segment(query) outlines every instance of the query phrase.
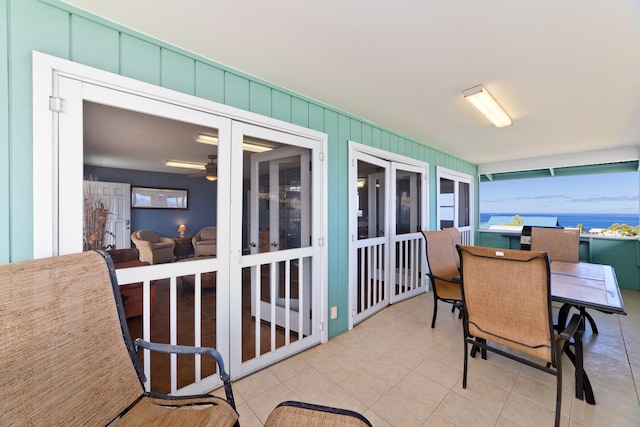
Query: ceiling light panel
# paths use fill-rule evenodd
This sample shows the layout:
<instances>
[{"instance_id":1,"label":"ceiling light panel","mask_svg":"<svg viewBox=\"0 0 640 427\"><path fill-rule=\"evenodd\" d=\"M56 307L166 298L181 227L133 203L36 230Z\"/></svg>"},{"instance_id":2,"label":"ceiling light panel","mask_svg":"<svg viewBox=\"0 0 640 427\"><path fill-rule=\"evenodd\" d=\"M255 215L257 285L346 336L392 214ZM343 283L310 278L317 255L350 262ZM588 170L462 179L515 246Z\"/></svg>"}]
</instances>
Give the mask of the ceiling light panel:
<instances>
[{"instance_id":1,"label":"ceiling light panel","mask_svg":"<svg viewBox=\"0 0 640 427\"><path fill-rule=\"evenodd\" d=\"M463 96L487 118L497 127L504 127L512 125L512 120L482 84L463 91Z\"/></svg>"},{"instance_id":2,"label":"ceiling light panel","mask_svg":"<svg viewBox=\"0 0 640 427\"><path fill-rule=\"evenodd\" d=\"M243 144L243 150L255 153L259 153L269 151L275 148L270 146L264 145L245 142ZM218 138L214 136L209 135L200 133L196 139L195 138L196 142L212 145L218 145Z\"/></svg>"},{"instance_id":3,"label":"ceiling light panel","mask_svg":"<svg viewBox=\"0 0 640 427\"><path fill-rule=\"evenodd\" d=\"M168 160L166 161L165 162L165 166L190 169L205 170L205 164L203 163L191 162L180 161Z\"/></svg>"}]
</instances>

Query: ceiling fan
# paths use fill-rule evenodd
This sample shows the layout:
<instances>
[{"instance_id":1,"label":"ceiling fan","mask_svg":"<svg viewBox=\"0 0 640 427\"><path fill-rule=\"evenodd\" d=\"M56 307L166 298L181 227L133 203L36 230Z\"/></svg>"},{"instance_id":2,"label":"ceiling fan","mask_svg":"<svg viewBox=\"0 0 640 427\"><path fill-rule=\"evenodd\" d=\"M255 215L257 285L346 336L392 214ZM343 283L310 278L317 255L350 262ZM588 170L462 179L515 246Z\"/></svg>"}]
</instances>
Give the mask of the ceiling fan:
<instances>
[{"instance_id":1,"label":"ceiling fan","mask_svg":"<svg viewBox=\"0 0 640 427\"><path fill-rule=\"evenodd\" d=\"M215 154L208 155L209 161L208 163L193 162L189 161L175 160L165 160L165 166L180 168L193 169L197 169L201 172L194 174L188 175L189 178L196 177L204 177L210 181L215 181L218 179L217 174L217 155Z\"/></svg>"},{"instance_id":2,"label":"ceiling fan","mask_svg":"<svg viewBox=\"0 0 640 427\"><path fill-rule=\"evenodd\" d=\"M202 177L204 176L207 180L211 181L215 181L218 179L217 174L217 155L211 154L207 156L209 157L209 162L201 166L204 170L196 174L189 175L189 177Z\"/></svg>"}]
</instances>

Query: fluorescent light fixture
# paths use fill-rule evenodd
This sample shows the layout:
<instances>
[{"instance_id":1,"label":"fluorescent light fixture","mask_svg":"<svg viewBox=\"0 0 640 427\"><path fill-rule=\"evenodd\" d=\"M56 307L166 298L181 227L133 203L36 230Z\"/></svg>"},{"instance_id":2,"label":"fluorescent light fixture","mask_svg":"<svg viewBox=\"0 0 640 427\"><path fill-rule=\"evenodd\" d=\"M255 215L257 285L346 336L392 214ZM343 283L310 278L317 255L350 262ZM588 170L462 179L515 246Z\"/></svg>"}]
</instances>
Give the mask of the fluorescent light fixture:
<instances>
[{"instance_id":1,"label":"fluorescent light fixture","mask_svg":"<svg viewBox=\"0 0 640 427\"><path fill-rule=\"evenodd\" d=\"M274 148L269 146L250 143L244 142L243 145L243 150L258 153L272 150ZM218 138L214 136L209 135L200 133L196 139L196 142L212 145L218 145Z\"/></svg>"},{"instance_id":2,"label":"fluorescent light fixture","mask_svg":"<svg viewBox=\"0 0 640 427\"><path fill-rule=\"evenodd\" d=\"M196 142L208 144L213 145L218 145L218 137L200 133L199 133L197 139L196 137Z\"/></svg>"},{"instance_id":3,"label":"fluorescent light fixture","mask_svg":"<svg viewBox=\"0 0 640 427\"><path fill-rule=\"evenodd\" d=\"M463 96L494 124L498 128L512 125L512 120L486 89L481 84L463 91Z\"/></svg>"},{"instance_id":4,"label":"fluorescent light fixture","mask_svg":"<svg viewBox=\"0 0 640 427\"><path fill-rule=\"evenodd\" d=\"M272 147L271 147L260 145L249 143L243 143L243 150L252 152L257 153L259 153L269 151L273 149Z\"/></svg>"},{"instance_id":5,"label":"fluorescent light fixture","mask_svg":"<svg viewBox=\"0 0 640 427\"><path fill-rule=\"evenodd\" d=\"M168 160L166 161L165 162L165 166L183 168L202 170L205 170L205 164L201 163L194 162L176 161L172 160Z\"/></svg>"}]
</instances>

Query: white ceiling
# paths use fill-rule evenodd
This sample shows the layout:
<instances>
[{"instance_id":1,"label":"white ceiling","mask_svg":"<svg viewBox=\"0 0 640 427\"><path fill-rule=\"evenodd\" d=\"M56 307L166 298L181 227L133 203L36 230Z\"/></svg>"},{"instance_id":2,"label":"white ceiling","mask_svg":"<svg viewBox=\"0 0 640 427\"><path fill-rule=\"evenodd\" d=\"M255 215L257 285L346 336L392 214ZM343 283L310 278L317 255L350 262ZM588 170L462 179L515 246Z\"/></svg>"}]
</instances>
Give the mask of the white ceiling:
<instances>
[{"instance_id":1,"label":"white ceiling","mask_svg":"<svg viewBox=\"0 0 640 427\"><path fill-rule=\"evenodd\" d=\"M66 2L153 37L362 118L476 164L510 161L524 158L567 155L580 152L637 146L640 142L640 2L633 0L547 0L525 1L493 0L476 1L452 0L239 0L183 0L174 2L151 0L67 0ZM515 121L512 127L497 129L463 99L462 90L483 83Z\"/></svg>"}]
</instances>

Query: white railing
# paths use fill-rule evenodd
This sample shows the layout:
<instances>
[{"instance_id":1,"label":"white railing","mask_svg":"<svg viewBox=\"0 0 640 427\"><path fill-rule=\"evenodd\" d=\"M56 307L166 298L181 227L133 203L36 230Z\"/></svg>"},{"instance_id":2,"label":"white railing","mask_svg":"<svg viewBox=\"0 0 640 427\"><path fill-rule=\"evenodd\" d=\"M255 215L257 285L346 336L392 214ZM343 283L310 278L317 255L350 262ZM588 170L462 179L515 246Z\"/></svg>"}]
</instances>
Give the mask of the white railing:
<instances>
[{"instance_id":1,"label":"white railing","mask_svg":"<svg viewBox=\"0 0 640 427\"><path fill-rule=\"evenodd\" d=\"M376 238L378 239L368 239L359 241L359 247L357 247L358 272L357 277L357 295L355 307L357 315L375 307L388 298L385 287L386 280L385 271L385 261L386 239Z\"/></svg>"},{"instance_id":2,"label":"white railing","mask_svg":"<svg viewBox=\"0 0 640 427\"><path fill-rule=\"evenodd\" d=\"M413 291L424 286L423 264L425 255L424 242L422 235L408 234L403 234L395 237L395 286L393 293L395 300L401 299L404 295L408 296L413 295Z\"/></svg>"},{"instance_id":3,"label":"white railing","mask_svg":"<svg viewBox=\"0 0 640 427\"><path fill-rule=\"evenodd\" d=\"M142 282L143 296L143 313L142 317L143 329L142 338L151 342L152 331L151 326L151 282L155 287L164 286L169 286L169 344L178 345L177 307L178 283L181 276L194 275L194 325L194 346L202 346L202 274L218 271L218 260L213 257L201 260L155 265L115 270L119 286ZM178 367L176 354L170 356L170 394L196 393L208 391L222 384L216 374L202 378L201 360L199 355L195 355L195 365L193 383L185 387L178 389ZM150 392L152 383L150 354L149 350L144 350L144 372L146 377L145 388Z\"/></svg>"}]
</instances>

